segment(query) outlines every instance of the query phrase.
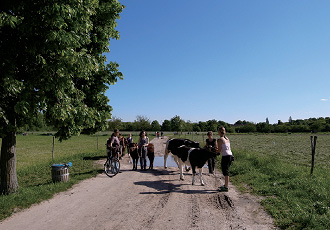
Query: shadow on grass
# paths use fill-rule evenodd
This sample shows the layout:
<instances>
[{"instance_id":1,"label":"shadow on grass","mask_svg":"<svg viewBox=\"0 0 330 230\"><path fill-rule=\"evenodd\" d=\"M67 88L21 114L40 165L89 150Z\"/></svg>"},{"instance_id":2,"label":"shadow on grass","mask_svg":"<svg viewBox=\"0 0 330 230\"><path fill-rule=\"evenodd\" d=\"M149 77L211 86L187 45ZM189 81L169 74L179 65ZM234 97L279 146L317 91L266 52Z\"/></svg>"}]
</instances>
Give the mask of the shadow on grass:
<instances>
[{"instance_id":1,"label":"shadow on grass","mask_svg":"<svg viewBox=\"0 0 330 230\"><path fill-rule=\"evenodd\" d=\"M93 157L83 157L83 160L94 160L92 161L96 160L99 160L107 158L107 156L95 156Z\"/></svg>"}]
</instances>

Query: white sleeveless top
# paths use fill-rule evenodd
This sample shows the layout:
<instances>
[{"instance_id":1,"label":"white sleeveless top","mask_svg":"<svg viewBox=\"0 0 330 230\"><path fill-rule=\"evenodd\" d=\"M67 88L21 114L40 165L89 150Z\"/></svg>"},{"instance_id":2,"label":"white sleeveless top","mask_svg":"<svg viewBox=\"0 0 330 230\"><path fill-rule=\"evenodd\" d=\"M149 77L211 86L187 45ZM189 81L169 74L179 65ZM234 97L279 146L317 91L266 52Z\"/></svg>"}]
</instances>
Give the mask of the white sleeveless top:
<instances>
[{"instance_id":1,"label":"white sleeveless top","mask_svg":"<svg viewBox=\"0 0 330 230\"><path fill-rule=\"evenodd\" d=\"M221 155L224 156L232 155L231 149L230 146L230 142L226 142L228 143L222 144Z\"/></svg>"}]
</instances>

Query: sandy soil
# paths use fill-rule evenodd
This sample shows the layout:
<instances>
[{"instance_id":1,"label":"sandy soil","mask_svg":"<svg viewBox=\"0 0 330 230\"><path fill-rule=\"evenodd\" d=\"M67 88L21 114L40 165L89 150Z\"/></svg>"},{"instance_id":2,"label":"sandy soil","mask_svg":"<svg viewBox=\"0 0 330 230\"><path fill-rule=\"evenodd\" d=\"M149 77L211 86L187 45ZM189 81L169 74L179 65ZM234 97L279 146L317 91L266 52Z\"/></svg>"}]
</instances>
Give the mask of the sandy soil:
<instances>
[{"instance_id":1,"label":"sandy soil","mask_svg":"<svg viewBox=\"0 0 330 230\"><path fill-rule=\"evenodd\" d=\"M191 186L191 172L187 173L184 181L179 181L179 171L177 167L170 167L166 169L159 167L146 171L132 171L127 154L121 162L122 173L110 178L103 174L91 179L86 180L76 185L68 191L57 194L52 199L15 214L0 223L0 230L28 230L60 230L75 229L98 230L109 229L113 230L138 229L162 229L166 230L175 229L233 229L276 229L273 225L272 219L265 213L259 203L257 198L248 194L240 194L231 184L227 193L222 193L215 191L223 182L223 176L218 172L214 175L207 175L207 169L204 169L206 186L201 186L197 183ZM156 156L163 156L166 138L151 140L155 145Z\"/></svg>"}]
</instances>

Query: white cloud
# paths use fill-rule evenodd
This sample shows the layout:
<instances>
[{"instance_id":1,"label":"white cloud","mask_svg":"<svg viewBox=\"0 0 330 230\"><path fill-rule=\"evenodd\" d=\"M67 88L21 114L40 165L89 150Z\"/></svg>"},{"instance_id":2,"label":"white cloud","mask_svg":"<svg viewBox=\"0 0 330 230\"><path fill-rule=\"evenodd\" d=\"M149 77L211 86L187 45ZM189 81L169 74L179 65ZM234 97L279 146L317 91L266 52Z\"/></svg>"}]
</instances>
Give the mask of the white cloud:
<instances>
[{"instance_id":1,"label":"white cloud","mask_svg":"<svg viewBox=\"0 0 330 230\"><path fill-rule=\"evenodd\" d=\"M321 99L321 101L328 101L330 99Z\"/></svg>"}]
</instances>

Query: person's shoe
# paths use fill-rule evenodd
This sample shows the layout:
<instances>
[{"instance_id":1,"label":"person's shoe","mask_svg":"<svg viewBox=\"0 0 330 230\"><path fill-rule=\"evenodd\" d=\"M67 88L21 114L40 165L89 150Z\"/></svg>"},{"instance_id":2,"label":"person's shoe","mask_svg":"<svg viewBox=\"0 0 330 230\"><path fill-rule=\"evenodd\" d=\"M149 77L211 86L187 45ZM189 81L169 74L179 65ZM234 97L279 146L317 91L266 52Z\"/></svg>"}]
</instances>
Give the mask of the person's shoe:
<instances>
[{"instance_id":1,"label":"person's shoe","mask_svg":"<svg viewBox=\"0 0 330 230\"><path fill-rule=\"evenodd\" d=\"M222 186L218 188L218 191L221 192L228 192L228 188L224 186Z\"/></svg>"}]
</instances>

